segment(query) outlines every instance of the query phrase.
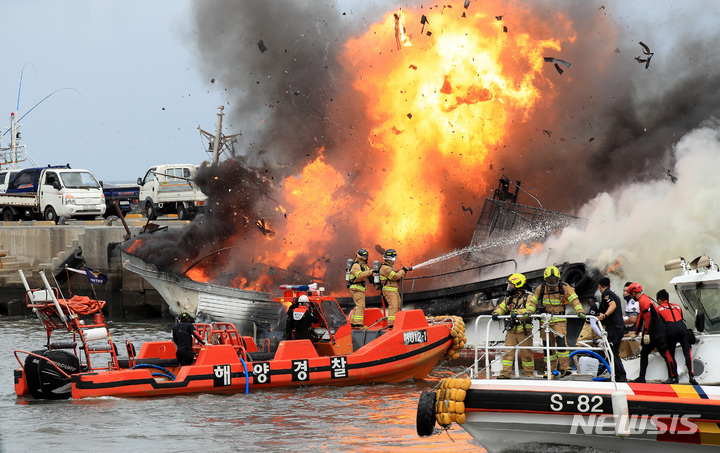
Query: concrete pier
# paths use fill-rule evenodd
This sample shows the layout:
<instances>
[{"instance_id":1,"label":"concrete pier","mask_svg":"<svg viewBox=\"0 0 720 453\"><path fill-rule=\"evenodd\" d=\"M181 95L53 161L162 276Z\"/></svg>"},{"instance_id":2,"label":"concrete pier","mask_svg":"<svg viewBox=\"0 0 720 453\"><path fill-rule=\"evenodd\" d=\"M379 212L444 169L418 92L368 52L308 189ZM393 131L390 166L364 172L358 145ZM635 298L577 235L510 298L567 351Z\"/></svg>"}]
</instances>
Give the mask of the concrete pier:
<instances>
[{"instance_id":1,"label":"concrete pier","mask_svg":"<svg viewBox=\"0 0 720 453\"><path fill-rule=\"evenodd\" d=\"M43 284L38 271L44 271L51 285L55 286L52 275L60 270L65 261L81 250L86 266L96 269L107 275L109 280L106 285L91 285L86 276L71 272L68 279L59 286L63 296L67 298L76 295L95 297L106 302L107 316L117 319L142 319L169 316L167 306L158 293L140 276L124 269L121 262L120 247L127 232L118 218L83 222L70 220L66 225L57 225L51 222L41 221L17 222L0 222L0 316L33 315L26 305L25 290L17 269L22 269L31 288L41 288ZM128 217L126 221L133 237L141 231L147 219ZM180 227L184 223L176 220L155 220L156 224Z\"/></svg>"}]
</instances>

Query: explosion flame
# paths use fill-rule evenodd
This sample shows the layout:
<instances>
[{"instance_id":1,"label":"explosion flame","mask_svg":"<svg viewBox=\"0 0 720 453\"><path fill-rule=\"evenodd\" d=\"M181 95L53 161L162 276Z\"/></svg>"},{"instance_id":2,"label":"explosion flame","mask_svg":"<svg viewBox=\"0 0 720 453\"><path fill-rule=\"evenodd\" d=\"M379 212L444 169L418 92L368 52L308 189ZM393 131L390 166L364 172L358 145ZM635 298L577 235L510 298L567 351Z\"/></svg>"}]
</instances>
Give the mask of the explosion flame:
<instances>
[{"instance_id":1,"label":"explosion flame","mask_svg":"<svg viewBox=\"0 0 720 453\"><path fill-rule=\"evenodd\" d=\"M252 12L231 2L212 2L197 8L196 29L208 76L226 87L243 128L244 155L204 168L197 181L210 197L207 213L185 229L140 239L131 248L160 268L180 273L199 260L191 278L217 280L224 274L234 286L270 290L277 284L322 280L330 292L343 292L343 265L361 246L369 250L398 249L398 265L417 263L468 245L485 199L501 172L532 182L544 209L572 211L602 190L635 173L627 163L628 155L640 158L661 150L673 135L675 118L687 119L686 101L663 114L664 132L640 138L642 126L630 110L617 111L618 98L629 97L637 89L626 82L639 65L633 60L622 66L618 26L609 8L584 3L562 9L553 2L490 1L472 2L466 10L461 3L425 6L419 4L346 15L339 3L327 5L316 2L267 2ZM560 74L544 57L574 63ZM609 86L618 92L612 97L591 94L608 92ZM687 86L677 92L692 97ZM233 252L212 254L223 247ZM258 52L258 39L266 50Z\"/></svg>"}]
</instances>

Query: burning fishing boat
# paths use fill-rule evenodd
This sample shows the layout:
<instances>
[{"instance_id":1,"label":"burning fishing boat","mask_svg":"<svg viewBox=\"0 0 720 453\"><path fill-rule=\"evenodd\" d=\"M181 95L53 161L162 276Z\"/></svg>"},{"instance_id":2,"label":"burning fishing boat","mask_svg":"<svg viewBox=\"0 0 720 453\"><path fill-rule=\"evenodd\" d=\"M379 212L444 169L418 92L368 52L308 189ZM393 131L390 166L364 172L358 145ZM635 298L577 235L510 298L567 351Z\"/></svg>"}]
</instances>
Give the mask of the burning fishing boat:
<instances>
[{"instance_id":1,"label":"burning fishing boat","mask_svg":"<svg viewBox=\"0 0 720 453\"><path fill-rule=\"evenodd\" d=\"M197 282L187 277L183 278L173 273L160 271L154 264L147 263L138 257L123 251L123 264L127 269L140 275L154 287L167 303L171 312L177 316L185 312L203 321L220 321L233 323L242 335L254 336L260 331L269 331L276 326L281 313L285 310L284 306L273 301L270 293L246 290L209 283Z\"/></svg>"},{"instance_id":2,"label":"burning fishing boat","mask_svg":"<svg viewBox=\"0 0 720 453\"><path fill-rule=\"evenodd\" d=\"M516 189L514 195L508 190L509 180L504 175L493 197L487 199L474 234L472 245L431 261L451 262L454 267L458 260L462 263L459 269L404 278L401 287L404 309L421 309L428 316L454 315L466 319L491 312L504 294L507 276L518 271L518 260L497 258L531 241L541 241L561 228L583 222L582 219L556 212L534 209L517 203L520 181L515 181ZM205 279L212 270L194 263L180 276L170 271L161 271L154 265L127 251L122 251L125 268L142 276L158 291L175 315L187 312L207 321L232 322L245 334L255 334L259 329L269 331L282 316L283 308L272 302L270 292L249 290L211 282L197 281L190 277ZM586 263L560 263L559 267L564 281L573 286L581 301L588 302L594 300L599 272ZM523 271L530 286L534 287L542 282L544 268ZM346 313L355 307L350 297L336 297ZM367 306L379 307L383 305L379 295L368 295ZM317 280L311 276L307 276L308 280Z\"/></svg>"}]
</instances>

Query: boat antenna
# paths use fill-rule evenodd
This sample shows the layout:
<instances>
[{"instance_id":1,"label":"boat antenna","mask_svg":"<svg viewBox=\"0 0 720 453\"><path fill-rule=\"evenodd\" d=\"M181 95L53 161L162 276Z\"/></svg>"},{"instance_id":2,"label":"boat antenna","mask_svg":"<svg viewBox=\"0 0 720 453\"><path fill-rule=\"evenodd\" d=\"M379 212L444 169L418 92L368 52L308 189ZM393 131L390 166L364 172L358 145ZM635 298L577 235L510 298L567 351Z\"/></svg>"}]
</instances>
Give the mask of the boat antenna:
<instances>
[{"instance_id":1,"label":"boat antenna","mask_svg":"<svg viewBox=\"0 0 720 453\"><path fill-rule=\"evenodd\" d=\"M16 112L19 112L23 78L25 66L30 65L35 69L31 62L25 62L21 71L16 107L15 111L11 112L11 127L5 130L0 136L0 139L12 131L12 142L10 148L6 148L12 150L12 159L13 169L18 161L17 154L16 154L18 146L17 141L20 137L18 130L18 122L20 121L43 102L58 92L66 90L73 90L81 97L80 92L73 88L63 88L53 91L38 102L18 119ZM34 161L26 151L25 154L30 161L34 163ZM6 161L2 163L4 164L10 163Z\"/></svg>"},{"instance_id":2,"label":"boat antenna","mask_svg":"<svg viewBox=\"0 0 720 453\"><path fill-rule=\"evenodd\" d=\"M67 87L65 88L61 88L49 94L42 99L38 102L30 109L18 119L18 121L22 120L27 115L38 106L47 99L56 93L61 92L59 91L70 90L74 91L80 96L81 96L80 92L73 88Z\"/></svg>"},{"instance_id":3,"label":"boat antenna","mask_svg":"<svg viewBox=\"0 0 720 453\"><path fill-rule=\"evenodd\" d=\"M19 83L18 94L16 107L16 111L19 111L20 99L21 90L25 66L29 65L32 66L36 73L37 73L36 69L32 63L30 62L26 62L23 66L21 70L20 82Z\"/></svg>"}]
</instances>

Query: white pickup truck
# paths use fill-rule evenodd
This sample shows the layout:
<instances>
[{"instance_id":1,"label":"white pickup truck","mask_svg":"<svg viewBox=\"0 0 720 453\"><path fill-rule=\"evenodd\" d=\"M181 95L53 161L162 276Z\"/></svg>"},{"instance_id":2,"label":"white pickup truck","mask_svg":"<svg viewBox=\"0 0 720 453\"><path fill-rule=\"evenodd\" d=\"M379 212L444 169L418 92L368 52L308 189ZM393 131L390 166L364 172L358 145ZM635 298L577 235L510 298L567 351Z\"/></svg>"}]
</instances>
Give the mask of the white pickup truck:
<instances>
[{"instance_id":1,"label":"white pickup truck","mask_svg":"<svg viewBox=\"0 0 720 453\"><path fill-rule=\"evenodd\" d=\"M163 214L176 213L179 220L186 220L193 217L204 208L208 198L193 181L198 169L194 164L164 164L151 167L143 178L138 178L137 183L140 188L139 201L149 220L154 220Z\"/></svg>"},{"instance_id":2,"label":"white pickup truck","mask_svg":"<svg viewBox=\"0 0 720 453\"><path fill-rule=\"evenodd\" d=\"M105 200L102 188L92 173L86 170L78 169L73 169L68 166L49 166L21 170L10 180L4 193L0 193L0 210L3 221L42 219L57 222L59 217L74 217L80 219L93 219L106 211Z\"/></svg>"}]
</instances>

